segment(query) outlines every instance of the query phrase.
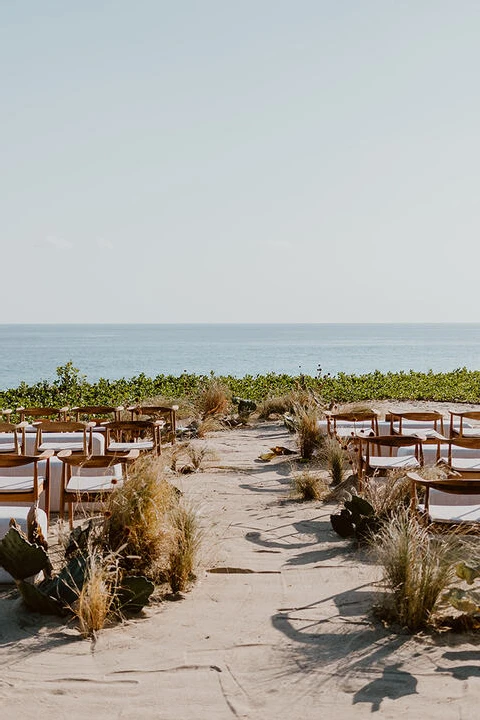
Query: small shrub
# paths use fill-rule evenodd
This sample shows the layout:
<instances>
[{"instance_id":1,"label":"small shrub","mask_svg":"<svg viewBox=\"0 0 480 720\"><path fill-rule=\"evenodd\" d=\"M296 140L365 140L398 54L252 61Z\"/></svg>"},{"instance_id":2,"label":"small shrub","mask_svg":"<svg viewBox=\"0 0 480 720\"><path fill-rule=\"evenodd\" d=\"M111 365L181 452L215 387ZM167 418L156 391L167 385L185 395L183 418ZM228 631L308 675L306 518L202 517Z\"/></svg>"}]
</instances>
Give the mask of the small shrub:
<instances>
[{"instance_id":1,"label":"small shrub","mask_svg":"<svg viewBox=\"0 0 480 720\"><path fill-rule=\"evenodd\" d=\"M194 470L197 471L201 469L205 461L214 457L212 452L206 445L202 445L193 443L186 446L186 452L190 460Z\"/></svg>"},{"instance_id":2,"label":"small shrub","mask_svg":"<svg viewBox=\"0 0 480 720\"><path fill-rule=\"evenodd\" d=\"M160 459L149 456L143 456L135 463L130 471L128 481L114 491L108 499L106 514L107 518L106 529L108 545L114 552L122 547L122 563L127 569L132 568L138 573L142 573L154 579L161 573L166 564L170 546L169 528L165 518L178 501L175 489L163 476L163 469Z\"/></svg>"},{"instance_id":3,"label":"small shrub","mask_svg":"<svg viewBox=\"0 0 480 720\"><path fill-rule=\"evenodd\" d=\"M196 432L196 436L200 438L204 438L208 433L218 431L224 428L224 426L217 417L211 416L213 415L208 415L202 420L197 424Z\"/></svg>"},{"instance_id":4,"label":"small shrub","mask_svg":"<svg viewBox=\"0 0 480 720\"><path fill-rule=\"evenodd\" d=\"M303 501L320 500L325 499L329 493L329 487L327 483L318 472L305 471L294 474L292 478L293 493Z\"/></svg>"},{"instance_id":5,"label":"small shrub","mask_svg":"<svg viewBox=\"0 0 480 720\"><path fill-rule=\"evenodd\" d=\"M288 393L284 395L265 398L259 405L258 410L258 417L263 420L267 420L272 416L280 416L286 413L292 413L294 409L294 398L292 393Z\"/></svg>"},{"instance_id":6,"label":"small shrub","mask_svg":"<svg viewBox=\"0 0 480 720\"><path fill-rule=\"evenodd\" d=\"M361 494L374 508L377 515L382 518L388 518L401 507L408 508L411 503L411 482L404 471L388 471L386 477L368 477L363 480Z\"/></svg>"},{"instance_id":7,"label":"small shrub","mask_svg":"<svg viewBox=\"0 0 480 720\"><path fill-rule=\"evenodd\" d=\"M325 439L319 428L320 412L320 408L314 403L310 402L306 407L298 404L295 408L295 424L297 432L297 438L300 454L303 459L307 460L311 459L316 451L322 446Z\"/></svg>"},{"instance_id":8,"label":"small shrub","mask_svg":"<svg viewBox=\"0 0 480 720\"><path fill-rule=\"evenodd\" d=\"M454 576L454 557L457 546L453 536L437 536L429 534L407 510L402 509L385 524L373 540L373 551L375 559L382 565L384 573L384 583L389 591L379 611L382 616L414 632L428 625L442 594L451 583Z\"/></svg>"},{"instance_id":9,"label":"small shrub","mask_svg":"<svg viewBox=\"0 0 480 720\"><path fill-rule=\"evenodd\" d=\"M78 621L79 631L84 638L95 638L97 632L103 628L111 612L115 599L118 576L118 563L116 558L110 555L106 557L97 549L90 547L88 552L87 559L88 564L87 577L79 593L78 598L72 609L74 614Z\"/></svg>"},{"instance_id":10,"label":"small shrub","mask_svg":"<svg viewBox=\"0 0 480 720\"><path fill-rule=\"evenodd\" d=\"M226 413L229 405L228 394L228 390L225 384L217 378L212 376L204 385L197 396L196 402L196 406L203 420L211 416L220 415Z\"/></svg>"},{"instance_id":11,"label":"small shrub","mask_svg":"<svg viewBox=\"0 0 480 720\"><path fill-rule=\"evenodd\" d=\"M196 514L192 509L180 501L169 516L172 528L172 539L166 572L166 577L173 593L182 592L186 590L190 582L195 579L194 570L201 539L201 535Z\"/></svg>"},{"instance_id":12,"label":"small shrub","mask_svg":"<svg viewBox=\"0 0 480 720\"><path fill-rule=\"evenodd\" d=\"M340 443L334 438L326 437L322 445L321 454L321 458L327 467L331 477L331 483L333 487L339 486L345 479L348 466L348 459Z\"/></svg>"}]
</instances>

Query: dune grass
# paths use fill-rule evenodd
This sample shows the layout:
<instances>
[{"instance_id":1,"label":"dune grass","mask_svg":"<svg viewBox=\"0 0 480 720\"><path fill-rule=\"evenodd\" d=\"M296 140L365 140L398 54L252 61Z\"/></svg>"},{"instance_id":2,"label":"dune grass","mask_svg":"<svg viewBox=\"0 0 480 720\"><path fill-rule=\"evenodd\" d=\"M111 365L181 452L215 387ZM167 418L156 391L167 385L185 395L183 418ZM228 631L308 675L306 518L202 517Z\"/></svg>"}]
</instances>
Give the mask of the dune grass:
<instances>
[{"instance_id":1,"label":"dune grass","mask_svg":"<svg viewBox=\"0 0 480 720\"><path fill-rule=\"evenodd\" d=\"M430 624L442 594L451 585L455 571L455 560L458 555L458 544L454 535L434 535L428 532L407 509L399 509L374 537L372 547L373 556L383 569L383 581L387 590L382 603L377 609L378 614L389 622L396 623L412 632L416 632Z\"/></svg>"}]
</instances>

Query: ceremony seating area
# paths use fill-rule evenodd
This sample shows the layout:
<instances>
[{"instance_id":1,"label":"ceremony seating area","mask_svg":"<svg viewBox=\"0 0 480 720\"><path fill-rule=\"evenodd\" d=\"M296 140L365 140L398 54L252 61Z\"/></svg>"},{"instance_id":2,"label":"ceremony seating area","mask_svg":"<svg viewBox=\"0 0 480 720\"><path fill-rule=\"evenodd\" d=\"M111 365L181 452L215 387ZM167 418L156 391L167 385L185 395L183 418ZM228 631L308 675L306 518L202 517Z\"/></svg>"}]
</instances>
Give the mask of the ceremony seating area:
<instances>
[{"instance_id":1,"label":"ceremony seating area","mask_svg":"<svg viewBox=\"0 0 480 720\"><path fill-rule=\"evenodd\" d=\"M57 407L20 407L15 410L5 409L0 412L6 421L0 422L0 506L21 506L34 503L44 509L48 524L51 512L59 513L62 519L67 504L72 527L75 506L98 501L126 476L126 469L142 452L160 456L162 449L162 432L173 444L175 440L177 406L147 408L132 406L128 408L99 405L95 406Z\"/></svg>"},{"instance_id":2,"label":"ceremony seating area","mask_svg":"<svg viewBox=\"0 0 480 720\"><path fill-rule=\"evenodd\" d=\"M405 470L412 481L413 504L426 521L458 524L480 522L480 411L449 411L450 421L446 425L443 415L436 411L398 411L394 409L386 414L385 420L372 418L372 411L328 413L324 426L327 433L344 443L347 438L355 447L358 457L359 490L367 477L381 477L391 470ZM441 465L446 475L444 479L426 480L417 473L424 465ZM421 504L416 497L416 488L422 486L425 491L425 499Z\"/></svg>"}]
</instances>

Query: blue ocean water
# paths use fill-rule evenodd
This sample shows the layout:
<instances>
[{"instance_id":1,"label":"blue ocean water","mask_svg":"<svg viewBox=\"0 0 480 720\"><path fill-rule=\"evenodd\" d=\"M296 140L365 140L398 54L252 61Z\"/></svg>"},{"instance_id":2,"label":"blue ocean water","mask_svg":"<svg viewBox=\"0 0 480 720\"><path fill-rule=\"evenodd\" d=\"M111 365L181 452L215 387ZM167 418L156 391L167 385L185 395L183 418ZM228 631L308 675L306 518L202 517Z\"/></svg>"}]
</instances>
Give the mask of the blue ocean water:
<instances>
[{"instance_id":1,"label":"blue ocean water","mask_svg":"<svg viewBox=\"0 0 480 720\"><path fill-rule=\"evenodd\" d=\"M102 377L111 379L128 378L143 372L148 376L163 374L179 375L183 372L207 374L211 371L242 377L247 374L279 373L315 375L320 366L323 373L361 373L379 371L419 370L446 371L465 366L470 369L480 369L480 324L263 324L63 325L20 325L0 325L0 389L15 387L23 380L29 384L42 380L53 380L56 376L56 367L71 360L92 383Z\"/></svg>"}]
</instances>

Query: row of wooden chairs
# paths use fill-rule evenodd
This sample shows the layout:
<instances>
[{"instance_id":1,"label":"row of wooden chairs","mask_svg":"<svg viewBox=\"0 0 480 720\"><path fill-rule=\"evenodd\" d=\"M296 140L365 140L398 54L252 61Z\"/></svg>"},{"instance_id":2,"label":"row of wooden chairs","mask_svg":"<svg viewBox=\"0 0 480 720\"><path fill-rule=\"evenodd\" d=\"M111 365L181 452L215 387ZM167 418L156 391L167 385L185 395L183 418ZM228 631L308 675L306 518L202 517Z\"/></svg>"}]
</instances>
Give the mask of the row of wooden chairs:
<instances>
[{"instance_id":1,"label":"row of wooden chairs","mask_svg":"<svg viewBox=\"0 0 480 720\"><path fill-rule=\"evenodd\" d=\"M430 440L446 439L444 417L439 411L397 411L393 410L386 414L385 420L389 423L389 434L394 435L410 434L417 424L419 432L427 431ZM379 414L372 410L354 410L342 412L330 412L326 413L328 433L333 436L342 437L349 435L358 428L371 431L373 435L379 435ZM449 437L480 437L480 426L472 427L469 421L480 422L480 411L472 410L464 411L449 411Z\"/></svg>"},{"instance_id":2,"label":"row of wooden chairs","mask_svg":"<svg viewBox=\"0 0 480 720\"><path fill-rule=\"evenodd\" d=\"M56 454L63 464L60 491L60 518L64 516L65 506L68 506L70 526L73 527L73 507L75 503L95 502L102 498L127 477L127 468L141 453L150 452L157 456L161 454L163 428L167 425L171 441L175 443L177 406L132 406L128 408L131 420L120 419L124 408L105 406L85 406L74 408L20 408L16 410L21 419L18 423L0 422L0 436L8 433L8 440L0 440L0 501L13 504L21 502L38 503L41 495L45 492L45 507L49 523L50 495L50 459ZM92 432L104 432L104 454L93 454ZM29 425L28 420L32 421L35 434L33 453L27 454L26 432ZM121 476L112 475L111 471L121 468ZM3 411L4 417L11 418L12 412ZM113 414L113 419L105 418L109 412Z\"/></svg>"},{"instance_id":3,"label":"row of wooden chairs","mask_svg":"<svg viewBox=\"0 0 480 720\"><path fill-rule=\"evenodd\" d=\"M15 410L9 409L0 409L0 415L4 417L7 422L12 422L14 416L18 417L18 423L22 423L28 420L33 421L44 420L93 422L97 428L101 429L104 422L125 420L124 413L128 413L131 421L143 419L164 420L172 443L175 443L176 431L176 413L178 409L178 405L166 406L137 404L128 406L95 405L68 407L20 407Z\"/></svg>"}]
</instances>

